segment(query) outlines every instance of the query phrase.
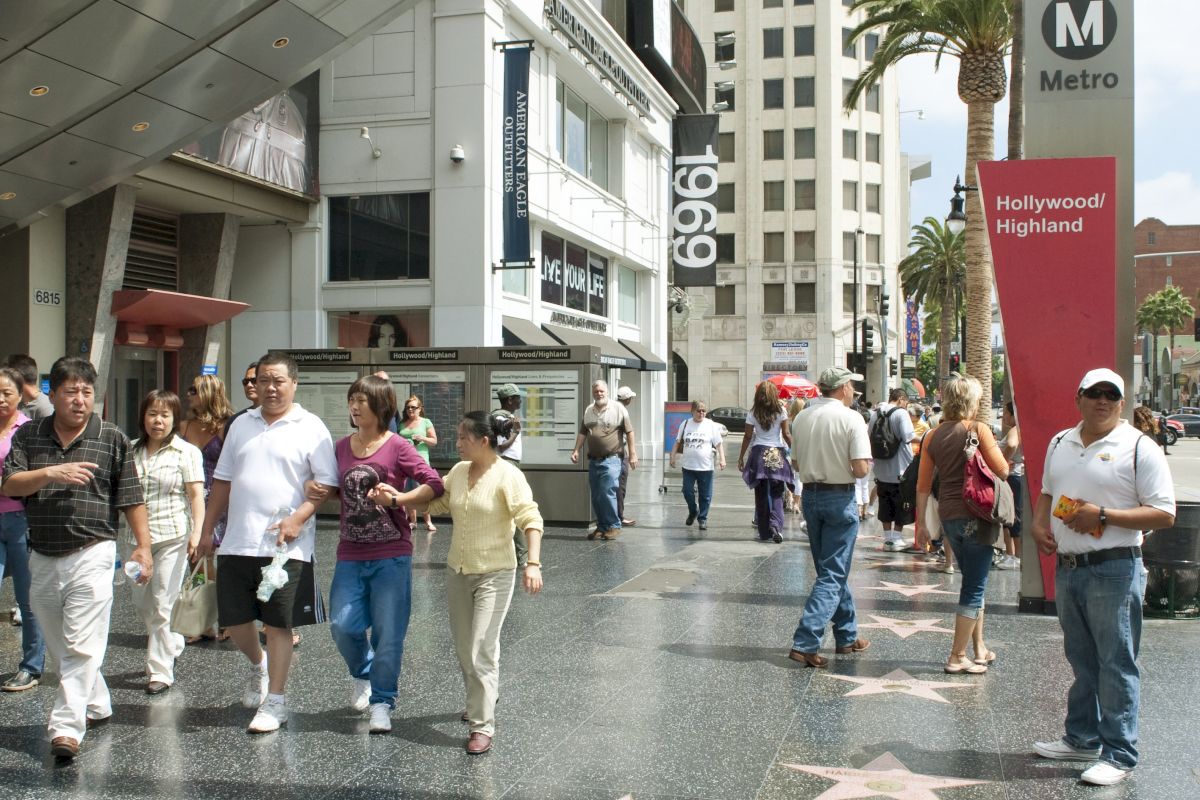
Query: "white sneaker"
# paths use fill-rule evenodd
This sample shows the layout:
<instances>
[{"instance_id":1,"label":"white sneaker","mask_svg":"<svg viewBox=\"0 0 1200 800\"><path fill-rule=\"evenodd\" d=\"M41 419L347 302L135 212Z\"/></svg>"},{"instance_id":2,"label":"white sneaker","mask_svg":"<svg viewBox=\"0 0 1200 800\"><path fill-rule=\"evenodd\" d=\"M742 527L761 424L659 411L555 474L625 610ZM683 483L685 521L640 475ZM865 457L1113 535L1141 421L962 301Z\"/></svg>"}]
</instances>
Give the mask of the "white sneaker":
<instances>
[{"instance_id":1,"label":"white sneaker","mask_svg":"<svg viewBox=\"0 0 1200 800\"><path fill-rule=\"evenodd\" d=\"M883 543L882 549L887 552L897 552L902 551L905 547L903 540L888 540Z\"/></svg>"},{"instance_id":2,"label":"white sneaker","mask_svg":"<svg viewBox=\"0 0 1200 800\"><path fill-rule=\"evenodd\" d=\"M264 733L276 731L287 722L288 714L285 701L279 701L269 698L260 707L247 729L248 733Z\"/></svg>"},{"instance_id":3,"label":"white sneaker","mask_svg":"<svg viewBox=\"0 0 1200 800\"><path fill-rule=\"evenodd\" d=\"M1060 760L1090 760L1098 757L1101 749L1080 749L1072 746L1061 739L1053 742L1034 742L1033 748L1037 754L1045 758Z\"/></svg>"},{"instance_id":4,"label":"white sneaker","mask_svg":"<svg viewBox=\"0 0 1200 800\"><path fill-rule=\"evenodd\" d=\"M392 710L387 703L374 703L370 705L370 715L369 732L373 734L389 733L392 729L390 716Z\"/></svg>"},{"instance_id":5,"label":"white sneaker","mask_svg":"<svg viewBox=\"0 0 1200 800\"><path fill-rule=\"evenodd\" d=\"M995 567L1000 570L1015 570L1020 568L1020 561L1016 557L1008 555L1002 555Z\"/></svg>"},{"instance_id":6,"label":"white sneaker","mask_svg":"<svg viewBox=\"0 0 1200 800\"><path fill-rule=\"evenodd\" d=\"M370 703L371 685L369 680L355 679L351 690L350 701L350 705L353 710L360 712L367 710Z\"/></svg>"},{"instance_id":7,"label":"white sneaker","mask_svg":"<svg viewBox=\"0 0 1200 800\"><path fill-rule=\"evenodd\" d=\"M247 681L247 686L241 702L245 708L258 709L265 701L268 693L269 679L268 672L265 668L261 669L257 666L251 666Z\"/></svg>"},{"instance_id":8,"label":"white sneaker","mask_svg":"<svg viewBox=\"0 0 1200 800\"><path fill-rule=\"evenodd\" d=\"M1105 786L1116 784L1130 775L1131 770L1121 769L1103 761L1098 761L1084 771L1080 778L1083 782L1094 785Z\"/></svg>"}]
</instances>

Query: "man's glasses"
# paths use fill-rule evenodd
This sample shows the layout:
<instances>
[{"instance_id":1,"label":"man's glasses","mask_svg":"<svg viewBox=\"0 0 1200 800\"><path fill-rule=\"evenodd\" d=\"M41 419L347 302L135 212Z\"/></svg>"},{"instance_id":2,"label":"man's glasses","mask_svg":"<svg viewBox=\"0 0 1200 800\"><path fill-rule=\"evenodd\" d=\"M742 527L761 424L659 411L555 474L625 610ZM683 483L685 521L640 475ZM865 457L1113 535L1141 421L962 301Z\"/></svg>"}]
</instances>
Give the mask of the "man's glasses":
<instances>
[{"instance_id":1,"label":"man's glasses","mask_svg":"<svg viewBox=\"0 0 1200 800\"><path fill-rule=\"evenodd\" d=\"M1092 400L1106 399L1110 402L1119 402L1122 398L1121 393L1114 389L1092 387L1081 392L1082 396Z\"/></svg>"},{"instance_id":2,"label":"man's glasses","mask_svg":"<svg viewBox=\"0 0 1200 800\"><path fill-rule=\"evenodd\" d=\"M255 379L247 377L242 380L242 385L246 386L255 385Z\"/></svg>"}]
</instances>

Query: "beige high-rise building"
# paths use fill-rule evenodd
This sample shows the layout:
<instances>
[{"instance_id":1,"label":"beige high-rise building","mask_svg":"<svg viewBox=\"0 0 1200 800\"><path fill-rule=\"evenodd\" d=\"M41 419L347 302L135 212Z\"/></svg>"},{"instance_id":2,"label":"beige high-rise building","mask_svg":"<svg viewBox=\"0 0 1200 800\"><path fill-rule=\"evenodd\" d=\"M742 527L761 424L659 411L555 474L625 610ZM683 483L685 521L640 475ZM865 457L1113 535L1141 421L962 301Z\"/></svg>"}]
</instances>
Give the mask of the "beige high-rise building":
<instances>
[{"instance_id":1,"label":"beige high-rise building","mask_svg":"<svg viewBox=\"0 0 1200 800\"><path fill-rule=\"evenodd\" d=\"M845 93L878 46L878 36L869 35L848 49L843 42L860 15L850 15L847 0L689 0L682 5L704 44L711 81L709 102L729 104L720 114L717 287L690 290L686 311L671 313L676 399L702 398L712 407L750 405L755 385L768 373L794 370L814 380L828 365L846 365L854 349L855 242L858 246L858 332L866 318L874 328L874 358L867 363L867 399L876 403L900 377L888 378L889 362L904 349L903 302L897 289L896 265L907 251L909 160L899 149L898 81L893 73L862 97L852 113L842 110ZM889 313L881 320L880 297L884 290L891 298ZM729 33L736 38L732 45L718 41ZM721 69L721 61L737 61L733 69Z\"/></svg>"}]
</instances>

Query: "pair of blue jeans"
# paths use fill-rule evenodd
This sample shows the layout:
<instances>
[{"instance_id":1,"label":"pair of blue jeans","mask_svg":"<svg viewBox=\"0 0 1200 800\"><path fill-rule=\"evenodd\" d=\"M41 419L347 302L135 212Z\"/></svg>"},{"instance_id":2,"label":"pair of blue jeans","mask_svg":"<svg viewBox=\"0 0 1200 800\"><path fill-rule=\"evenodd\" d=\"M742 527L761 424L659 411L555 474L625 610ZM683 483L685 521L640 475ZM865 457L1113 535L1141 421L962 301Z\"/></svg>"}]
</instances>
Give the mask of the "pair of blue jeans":
<instances>
[{"instance_id":1,"label":"pair of blue jeans","mask_svg":"<svg viewBox=\"0 0 1200 800\"><path fill-rule=\"evenodd\" d=\"M622 527L617 505L618 487L622 466L621 455L615 454L605 458L588 459L588 481L593 511L597 520L597 529L601 531L618 529Z\"/></svg>"},{"instance_id":2,"label":"pair of blue jeans","mask_svg":"<svg viewBox=\"0 0 1200 800\"><path fill-rule=\"evenodd\" d=\"M836 647L848 646L857 640L857 626L854 602L848 584L848 577L859 526L859 518L854 488L851 484L843 490L803 491L802 503L811 553L816 571L816 577L798 626L793 637L793 650L812 654L818 651L826 626L832 624Z\"/></svg>"},{"instance_id":3,"label":"pair of blue jeans","mask_svg":"<svg viewBox=\"0 0 1200 800\"><path fill-rule=\"evenodd\" d=\"M968 518L951 520L942 520L943 535L951 547L962 577L957 615L977 619L985 604L984 595L995 549L990 545L979 542L972 532L968 532Z\"/></svg>"},{"instance_id":4,"label":"pair of blue jeans","mask_svg":"<svg viewBox=\"0 0 1200 800\"><path fill-rule=\"evenodd\" d=\"M714 474L713 470L692 470L684 468L682 472L682 492L691 516L697 517L700 522L706 522L711 503ZM697 488L699 492L699 504L696 496Z\"/></svg>"},{"instance_id":5,"label":"pair of blue jeans","mask_svg":"<svg viewBox=\"0 0 1200 800\"><path fill-rule=\"evenodd\" d=\"M1140 673L1136 662L1140 645L1143 601L1146 585L1146 571L1140 558L1119 558L1091 565L1072 568L1059 565L1056 574L1056 610L1064 636L1065 655L1075 675L1068 693L1064 740L1075 748L1101 749L1100 759L1120 769L1131 769L1137 765L1138 717L1140 697Z\"/></svg>"},{"instance_id":6,"label":"pair of blue jeans","mask_svg":"<svg viewBox=\"0 0 1200 800\"><path fill-rule=\"evenodd\" d=\"M394 709L406 634L411 610L412 556L400 556L384 559L361 561L337 561L330 592L331 634L353 678L371 681L370 703L386 703Z\"/></svg>"},{"instance_id":7,"label":"pair of blue jeans","mask_svg":"<svg viewBox=\"0 0 1200 800\"><path fill-rule=\"evenodd\" d=\"M0 512L0 577L7 572L12 577L15 598L22 617L22 659L18 668L39 676L43 673L45 658L45 642L35 615L30 605L30 592L31 578L27 537L28 529L25 511Z\"/></svg>"}]
</instances>

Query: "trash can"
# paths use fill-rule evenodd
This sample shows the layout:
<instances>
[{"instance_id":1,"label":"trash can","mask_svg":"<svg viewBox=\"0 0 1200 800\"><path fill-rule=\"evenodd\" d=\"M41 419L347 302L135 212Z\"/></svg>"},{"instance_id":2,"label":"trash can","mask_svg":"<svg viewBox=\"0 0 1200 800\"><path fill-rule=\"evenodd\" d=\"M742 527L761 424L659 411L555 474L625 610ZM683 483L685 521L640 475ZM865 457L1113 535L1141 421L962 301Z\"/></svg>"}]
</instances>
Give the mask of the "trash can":
<instances>
[{"instance_id":1,"label":"trash can","mask_svg":"<svg viewBox=\"0 0 1200 800\"><path fill-rule=\"evenodd\" d=\"M1200 503L1178 502L1175 525L1169 529L1157 530L1146 536L1142 546L1144 562L1148 572L1145 600L1145 613L1149 616L1176 619L1200 619Z\"/></svg>"}]
</instances>

